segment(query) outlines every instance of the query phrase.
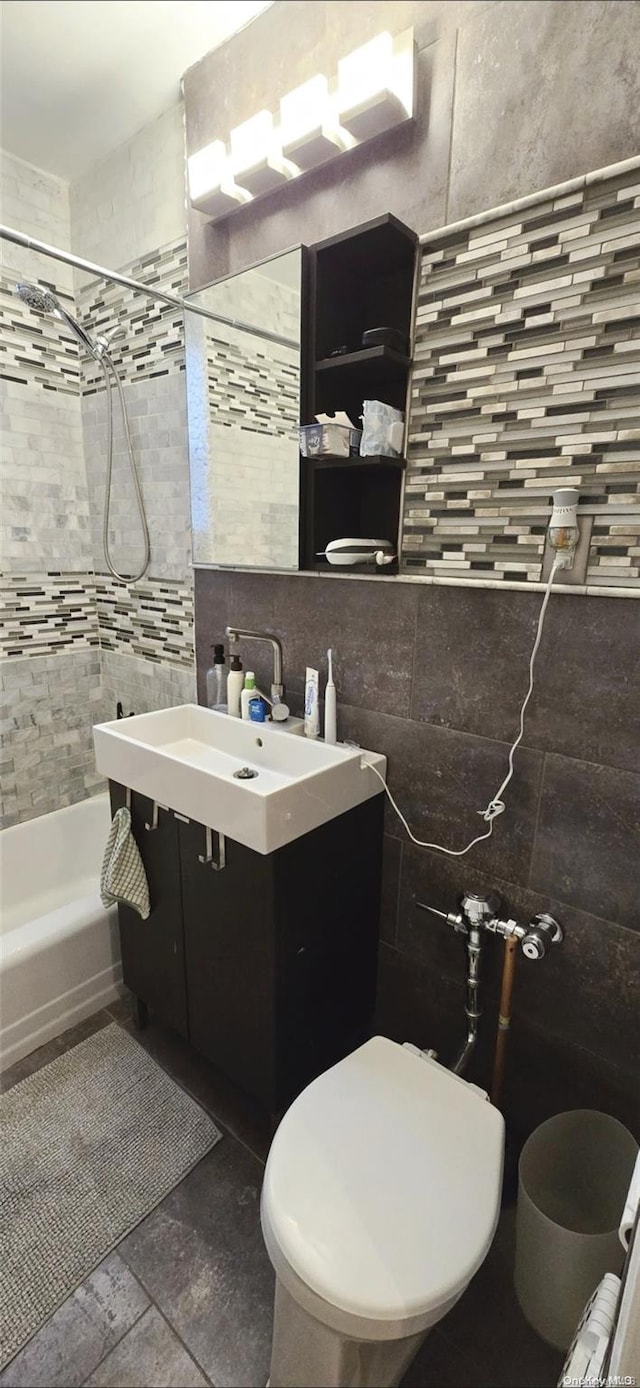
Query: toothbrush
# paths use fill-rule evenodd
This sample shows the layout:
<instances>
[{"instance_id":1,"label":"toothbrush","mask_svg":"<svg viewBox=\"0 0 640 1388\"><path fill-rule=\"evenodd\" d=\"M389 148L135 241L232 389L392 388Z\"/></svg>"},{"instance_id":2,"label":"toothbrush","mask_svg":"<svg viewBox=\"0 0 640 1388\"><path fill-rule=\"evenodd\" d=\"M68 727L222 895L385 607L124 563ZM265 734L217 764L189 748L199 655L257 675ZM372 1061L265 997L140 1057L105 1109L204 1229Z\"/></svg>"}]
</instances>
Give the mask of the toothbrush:
<instances>
[{"instance_id":1,"label":"toothbrush","mask_svg":"<svg viewBox=\"0 0 640 1388\"><path fill-rule=\"evenodd\" d=\"M325 691L324 722L324 739L326 744L335 744L337 740L336 690L333 679L332 660L332 648L327 650L328 668L328 679Z\"/></svg>"}]
</instances>

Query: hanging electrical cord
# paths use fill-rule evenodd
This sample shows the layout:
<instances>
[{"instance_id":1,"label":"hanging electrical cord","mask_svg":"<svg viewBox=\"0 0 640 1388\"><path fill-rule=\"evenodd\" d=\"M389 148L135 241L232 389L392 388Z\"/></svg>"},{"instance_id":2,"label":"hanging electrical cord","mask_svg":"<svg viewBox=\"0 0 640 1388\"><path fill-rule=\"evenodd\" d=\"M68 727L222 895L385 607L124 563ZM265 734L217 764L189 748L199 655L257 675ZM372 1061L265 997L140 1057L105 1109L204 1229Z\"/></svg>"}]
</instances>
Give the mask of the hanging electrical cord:
<instances>
[{"instance_id":1,"label":"hanging electrical cord","mask_svg":"<svg viewBox=\"0 0 640 1388\"><path fill-rule=\"evenodd\" d=\"M103 518L103 545L106 564L113 577L126 584L134 584L146 573L150 560L150 539L139 475L130 433L130 428L122 384L118 373L108 352L103 348L99 356L106 384L107 428L107 456L106 485ZM127 576L118 572L111 558L109 546L109 523L111 500L113 457L113 411L112 392L109 369L113 375L117 387L126 443L143 538L144 552L143 562L137 573Z\"/></svg>"},{"instance_id":2,"label":"hanging electrical cord","mask_svg":"<svg viewBox=\"0 0 640 1388\"><path fill-rule=\"evenodd\" d=\"M413 843L420 847L437 851L452 857L463 857L476 845L492 837L494 821L504 812L506 807L502 797L514 774L514 755L524 736L525 713L534 689L534 677L535 663L543 631L545 617L554 578L557 571L566 566L562 554L557 553L554 558L545 591L540 611L535 639L529 662L529 685L520 710L520 723L519 732L509 751L507 773L496 793L489 802L486 808L477 812L489 826L487 832L477 836L462 849L456 850L447 848L439 844L422 841L415 836L395 800L382 773L371 762L363 761L363 765L369 768L378 777L393 808Z\"/></svg>"}]
</instances>

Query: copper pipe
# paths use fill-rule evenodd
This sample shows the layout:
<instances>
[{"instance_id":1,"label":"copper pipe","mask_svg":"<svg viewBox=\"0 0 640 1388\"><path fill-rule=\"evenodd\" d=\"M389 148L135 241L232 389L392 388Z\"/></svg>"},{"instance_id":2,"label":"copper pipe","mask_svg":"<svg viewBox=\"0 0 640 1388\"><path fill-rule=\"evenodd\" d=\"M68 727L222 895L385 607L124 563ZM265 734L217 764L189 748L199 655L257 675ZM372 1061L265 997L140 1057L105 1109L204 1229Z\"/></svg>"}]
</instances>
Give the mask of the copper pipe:
<instances>
[{"instance_id":1,"label":"copper pipe","mask_svg":"<svg viewBox=\"0 0 640 1388\"><path fill-rule=\"evenodd\" d=\"M515 935L505 936L504 955L499 1011L491 1095L491 1102L497 1107L501 1096L504 1074L507 1039L511 1015L511 1000L513 987L518 940Z\"/></svg>"}]
</instances>

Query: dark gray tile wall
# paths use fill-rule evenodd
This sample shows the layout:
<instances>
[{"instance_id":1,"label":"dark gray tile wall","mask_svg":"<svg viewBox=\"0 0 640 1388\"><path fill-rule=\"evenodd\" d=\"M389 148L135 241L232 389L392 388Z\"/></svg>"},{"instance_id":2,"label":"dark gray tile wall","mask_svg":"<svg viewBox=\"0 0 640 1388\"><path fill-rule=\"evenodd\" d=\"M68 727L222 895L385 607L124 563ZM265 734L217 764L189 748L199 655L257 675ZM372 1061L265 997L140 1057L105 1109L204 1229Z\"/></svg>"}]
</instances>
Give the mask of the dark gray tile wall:
<instances>
[{"instance_id":1,"label":"dark gray tile wall","mask_svg":"<svg viewBox=\"0 0 640 1388\"><path fill-rule=\"evenodd\" d=\"M507 911L523 921L541 910L555 913L566 928L566 942L540 964L518 957L507 1097L514 1121L526 1130L561 1107L602 1106L640 1129L637 1076L640 1059L640 750L638 738L640 603L564 594L552 597L536 672L536 684L513 782L505 794L507 812L495 822L493 838L458 860L413 845L389 808L386 815L379 987L379 1027L396 1038L434 1047L449 1061L463 1035L464 948L444 922L417 909L417 899L450 911L463 890L498 889ZM527 668L541 597L527 593L391 582L196 570L196 639L200 699L210 644L233 622L275 632L283 641L285 677L291 705L299 712L306 663L319 666L324 684L326 647L334 647L340 735L388 755L390 786L416 836L459 849L484 827L477 815L501 783L527 683ZM502 959L500 940L488 939L484 963L485 1023L475 1074L486 1083L490 1077ZM269 660L252 653L259 679L269 679Z\"/></svg>"}]
</instances>

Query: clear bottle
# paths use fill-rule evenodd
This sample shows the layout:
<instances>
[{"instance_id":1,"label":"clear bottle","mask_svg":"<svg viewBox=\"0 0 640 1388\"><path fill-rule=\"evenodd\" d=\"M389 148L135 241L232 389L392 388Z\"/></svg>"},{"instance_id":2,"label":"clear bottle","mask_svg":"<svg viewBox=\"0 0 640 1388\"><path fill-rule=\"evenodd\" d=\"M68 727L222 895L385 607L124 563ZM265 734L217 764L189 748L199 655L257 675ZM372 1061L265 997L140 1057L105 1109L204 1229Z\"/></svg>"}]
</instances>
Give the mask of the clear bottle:
<instances>
[{"instance_id":1,"label":"clear bottle","mask_svg":"<svg viewBox=\"0 0 640 1388\"><path fill-rule=\"evenodd\" d=\"M225 700L226 687L225 670L225 659L224 646L220 643L213 645L213 664L206 672L206 697L207 707L216 711L227 712L227 706Z\"/></svg>"}]
</instances>

